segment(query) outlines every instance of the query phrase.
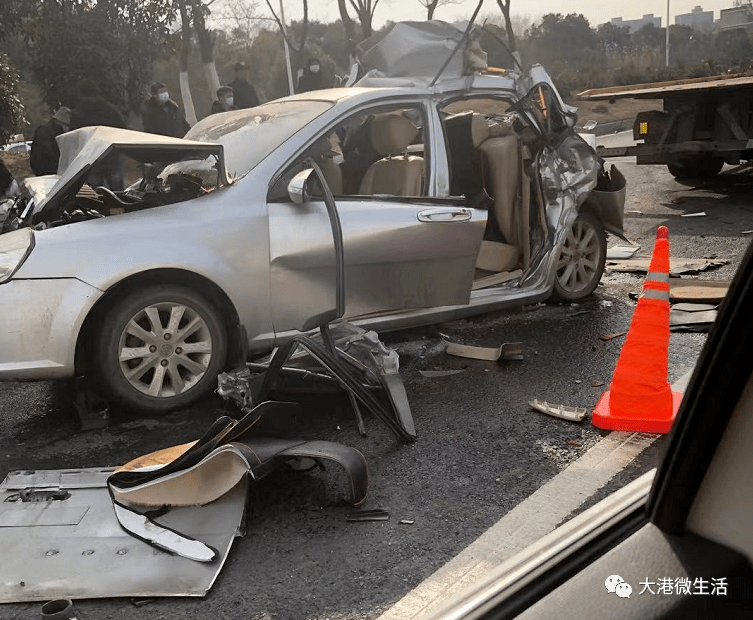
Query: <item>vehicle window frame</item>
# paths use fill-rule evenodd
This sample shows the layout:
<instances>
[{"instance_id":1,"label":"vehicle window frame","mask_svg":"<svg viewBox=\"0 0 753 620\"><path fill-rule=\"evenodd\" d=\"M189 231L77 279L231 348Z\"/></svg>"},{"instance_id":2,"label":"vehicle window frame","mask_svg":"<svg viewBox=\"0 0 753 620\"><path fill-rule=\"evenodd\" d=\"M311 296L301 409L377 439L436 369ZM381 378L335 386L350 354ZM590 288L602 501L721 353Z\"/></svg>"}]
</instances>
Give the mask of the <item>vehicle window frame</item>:
<instances>
[{"instance_id":1,"label":"vehicle window frame","mask_svg":"<svg viewBox=\"0 0 753 620\"><path fill-rule=\"evenodd\" d=\"M441 127L447 170L447 179L448 187L451 187L453 170L452 169L452 159L449 147L449 139L444 118L443 108L459 101L469 101L475 99L490 99L499 100L509 105L511 110L516 101L508 93L496 95L492 93L476 93L470 94L466 92L455 93L436 102L434 109L438 122Z\"/></svg>"},{"instance_id":2,"label":"vehicle window frame","mask_svg":"<svg viewBox=\"0 0 753 620\"><path fill-rule=\"evenodd\" d=\"M270 196L280 181L292 167L303 161L305 152L319 140L330 135L344 123L356 116L408 108L413 107L420 110L424 120L423 132L425 165L427 173L424 182L424 196L399 197L383 196L379 194L367 195L333 194L336 201L340 199L346 199L350 201L381 201L397 199L401 200L412 199L416 201L433 199L432 190L437 173L433 146L437 138L434 134L433 120L431 116L432 108L426 97L401 98L395 101L375 101L367 102L349 109L335 118L308 140L290 157L277 170L272 176L268 186L267 203L270 203Z\"/></svg>"}]
</instances>

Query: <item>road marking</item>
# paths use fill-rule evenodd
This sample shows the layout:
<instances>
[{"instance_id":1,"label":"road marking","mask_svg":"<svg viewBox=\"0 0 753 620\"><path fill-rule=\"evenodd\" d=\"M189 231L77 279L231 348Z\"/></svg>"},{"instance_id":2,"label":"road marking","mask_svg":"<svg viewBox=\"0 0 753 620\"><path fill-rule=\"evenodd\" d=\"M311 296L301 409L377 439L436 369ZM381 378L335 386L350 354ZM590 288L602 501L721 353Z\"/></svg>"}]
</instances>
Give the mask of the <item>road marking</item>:
<instances>
[{"instance_id":1,"label":"road marking","mask_svg":"<svg viewBox=\"0 0 753 620\"><path fill-rule=\"evenodd\" d=\"M600 441L580 457L509 512L457 556L435 572L380 616L378 620L410 620L424 616L500 564L553 530L659 437L659 435L614 431ZM683 391L691 371L672 386L674 391Z\"/></svg>"}]
</instances>

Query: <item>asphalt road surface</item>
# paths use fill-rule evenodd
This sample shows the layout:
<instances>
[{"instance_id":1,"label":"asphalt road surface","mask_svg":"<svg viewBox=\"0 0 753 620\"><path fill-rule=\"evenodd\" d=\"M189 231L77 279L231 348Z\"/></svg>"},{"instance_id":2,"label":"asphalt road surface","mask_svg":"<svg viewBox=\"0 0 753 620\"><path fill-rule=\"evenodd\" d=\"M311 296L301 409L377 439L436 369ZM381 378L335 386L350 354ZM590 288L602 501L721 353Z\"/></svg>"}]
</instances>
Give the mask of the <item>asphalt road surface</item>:
<instances>
[{"instance_id":1,"label":"asphalt road surface","mask_svg":"<svg viewBox=\"0 0 753 620\"><path fill-rule=\"evenodd\" d=\"M360 438L345 402L311 398L297 435L341 442L361 449L370 463L370 489L365 508L385 508L391 514L388 522L349 523L345 518L354 510L343 503L343 482L337 471L285 472L264 479L253 491L246 537L236 540L228 561L206 599L157 599L139 608L127 599L79 601L80 620L181 619L190 618L375 619L609 433L593 428L587 419L579 425L532 412L527 403L533 397L592 409L610 378L624 339L603 342L598 336L627 330L634 306L628 294L640 290L642 277L636 274L606 274L592 299L576 305L542 305L383 336L400 354L401 370L420 437L414 445L401 444L374 418L366 417L368 438ZM153 450L195 439L221 412L238 413L215 396L195 407L153 420L116 414L108 429L81 432L73 409L71 388L67 383L7 384L0 384L0 477L15 469L45 469L117 465ZM753 228L753 204L748 197L752 183L746 176L728 172L701 188L677 184L663 167L640 167L625 161L619 164L629 181L626 222L627 237L642 246L639 255L650 255L657 225L668 226L673 257L727 258L731 264L699 275L709 279L731 279L750 241L742 232ZM525 361L495 363L446 356L439 332L468 344L487 345L523 341ZM705 334L673 333L670 348L670 380L674 380L693 366L705 342ZM659 439L594 495L584 499L579 510L655 466L661 457L663 439ZM40 617L38 604L0 605L0 619ZM457 369L463 372L444 378L424 378L420 370ZM683 218L682 213L705 211L704 217ZM623 242L610 237L610 245Z\"/></svg>"}]
</instances>

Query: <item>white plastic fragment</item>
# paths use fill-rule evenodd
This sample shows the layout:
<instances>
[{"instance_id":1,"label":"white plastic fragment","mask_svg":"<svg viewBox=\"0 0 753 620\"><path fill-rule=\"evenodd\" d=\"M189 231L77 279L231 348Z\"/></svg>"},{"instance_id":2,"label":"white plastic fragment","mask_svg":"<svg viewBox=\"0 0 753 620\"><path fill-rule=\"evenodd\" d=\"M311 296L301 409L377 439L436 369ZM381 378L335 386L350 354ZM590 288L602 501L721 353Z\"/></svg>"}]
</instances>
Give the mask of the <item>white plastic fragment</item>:
<instances>
[{"instance_id":1,"label":"white plastic fragment","mask_svg":"<svg viewBox=\"0 0 753 620\"><path fill-rule=\"evenodd\" d=\"M570 421L579 422L583 420L587 412L586 408L571 407L563 404L553 404L535 399L528 403L533 409L551 416Z\"/></svg>"}]
</instances>

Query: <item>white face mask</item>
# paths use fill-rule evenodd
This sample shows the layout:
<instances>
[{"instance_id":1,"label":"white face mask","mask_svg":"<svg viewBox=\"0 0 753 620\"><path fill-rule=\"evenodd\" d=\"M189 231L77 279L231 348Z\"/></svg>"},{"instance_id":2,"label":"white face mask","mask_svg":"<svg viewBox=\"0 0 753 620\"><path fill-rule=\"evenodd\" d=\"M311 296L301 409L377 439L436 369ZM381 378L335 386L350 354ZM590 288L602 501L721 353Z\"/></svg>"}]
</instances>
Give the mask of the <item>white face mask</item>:
<instances>
[{"instance_id":1,"label":"white face mask","mask_svg":"<svg viewBox=\"0 0 753 620\"><path fill-rule=\"evenodd\" d=\"M234 98L232 97L229 97L225 98L225 107L228 109L232 108L234 104Z\"/></svg>"},{"instance_id":2,"label":"white face mask","mask_svg":"<svg viewBox=\"0 0 753 620\"><path fill-rule=\"evenodd\" d=\"M310 71L313 73L318 73L320 70L320 66L318 65L311 65L310 67Z\"/></svg>"},{"instance_id":3,"label":"white face mask","mask_svg":"<svg viewBox=\"0 0 753 620\"><path fill-rule=\"evenodd\" d=\"M168 102L169 100L169 93L167 92L162 92L157 95L157 99L160 103L164 104Z\"/></svg>"}]
</instances>

